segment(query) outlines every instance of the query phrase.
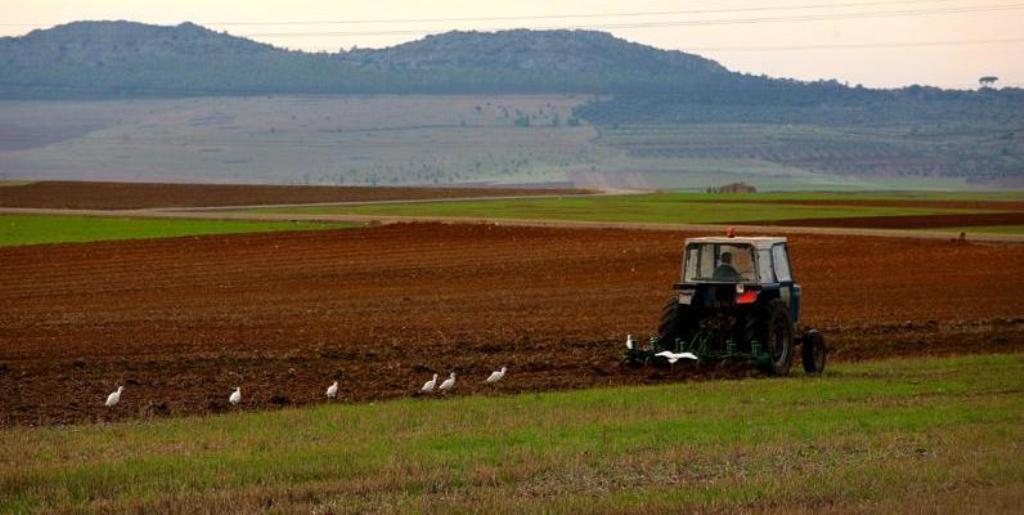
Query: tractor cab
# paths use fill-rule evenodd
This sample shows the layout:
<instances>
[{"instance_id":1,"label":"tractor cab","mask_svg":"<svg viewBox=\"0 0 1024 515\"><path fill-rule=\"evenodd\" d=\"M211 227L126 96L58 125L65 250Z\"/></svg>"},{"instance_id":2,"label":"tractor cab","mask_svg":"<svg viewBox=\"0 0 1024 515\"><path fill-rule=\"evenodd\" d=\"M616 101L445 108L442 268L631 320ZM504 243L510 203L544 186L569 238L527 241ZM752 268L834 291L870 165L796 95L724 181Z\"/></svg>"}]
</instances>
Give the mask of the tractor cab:
<instances>
[{"instance_id":1,"label":"tractor cab","mask_svg":"<svg viewBox=\"0 0 1024 515\"><path fill-rule=\"evenodd\" d=\"M692 238L685 240L681 281L673 286L679 293L679 304L694 305L694 301L705 307L739 307L759 304L777 297L787 306L794 326L799 321L800 307L800 288L792 276L786 237L741 237L714 237Z\"/></svg>"}]
</instances>

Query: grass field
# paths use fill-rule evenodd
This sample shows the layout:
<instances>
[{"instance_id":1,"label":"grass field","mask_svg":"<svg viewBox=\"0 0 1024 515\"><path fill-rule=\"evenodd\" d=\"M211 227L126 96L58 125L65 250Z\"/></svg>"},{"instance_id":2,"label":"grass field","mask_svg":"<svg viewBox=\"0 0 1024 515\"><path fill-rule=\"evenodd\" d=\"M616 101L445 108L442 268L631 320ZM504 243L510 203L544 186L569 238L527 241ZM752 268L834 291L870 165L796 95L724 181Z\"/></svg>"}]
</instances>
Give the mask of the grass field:
<instances>
[{"instance_id":1,"label":"grass field","mask_svg":"<svg viewBox=\"0 0 1024 515\"><path fill-rule=\"evenodd\" d=\"M332 229L355 225L353 224L231 221L188 219L113 218L53 215L0 215L0 246L32 245L39 244L153 238L251 232Z\"/></svg>"},{"instance_id":2,"label":"grass field","mask_svg":"<svg viewBox=\"0 0 1024 515\"><path fill-rule=\"evenodd\" d=\"M1024 355L978 355L967 357L885 361L834 366L824 378L746 379L496 397L467 397L434 400L412 399L379 404L345 405L122 424L6 430L0 444L0 511L111 511L208 512L274 510L322 513L372 511L595 512L766 509L778 511L917 511L925 508L951 512L974 511L1015 512L1024 495Z\"/></svg>"},{"instance_id":3,"label":"grass field","mask_svg":"<svg viewBox=\"0 0 1024 515\"><path fill-rule=\"evenodd\" d=\"M829 191L777 192L745 193L726 193L710 195L699 193L680 193L681 198L691 201L700 201L713 202L723 200L771 201L805 201L809 200L848 201L879 200L904 201L974 201L997 202L1024 202L1024 190L983 191L937 191L909 190L907 191L843 191L839 192Z\"/></svg>"},{"instance_id":4,"label":"grass field","mask_svg":"<svg viewBox=\"0 0 1024 515\"><path fill-rule=\"evenodd\" d=\"M982 211L933 208L844 206L819 206L755 203L734 203L724 204L709 202L715 200L756 200L814 199L821 198L821 194L795 194L753 197L740 195L711 196L697 193L663 193L659 194L571 198L442 202L352 206L330 206L275 208L253 211L304 214L338 214L471 217L627 222L694 223L747 222L809 218L870 216L918 215L977 212Z\"/></svg>"},{"instance_id":5,"label":"grass field","mask_svg":"<svg viewBox=\"0 0 1024 515\"><path fill-rule=\"evenodd\" d=\"M961 232L976 233L1009 234L1024 234L1024 225L1001 225L997 226L982 226L960 227L945 229L951 232Z\"/></svg>"}]
</instances>

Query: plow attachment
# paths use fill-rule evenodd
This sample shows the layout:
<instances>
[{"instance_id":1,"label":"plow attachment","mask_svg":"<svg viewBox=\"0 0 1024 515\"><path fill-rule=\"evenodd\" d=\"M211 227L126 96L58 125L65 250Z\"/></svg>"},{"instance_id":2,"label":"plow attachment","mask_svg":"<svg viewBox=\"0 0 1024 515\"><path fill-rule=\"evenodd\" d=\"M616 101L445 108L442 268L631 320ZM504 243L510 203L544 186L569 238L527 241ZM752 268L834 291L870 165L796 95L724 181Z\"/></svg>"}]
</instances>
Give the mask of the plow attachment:
<instances>
[{"instance_id":1,"label":"plow attachment","mask_svg":"<svg viewBox=\"0 0 1024 515\"><path fill-rule=\"evenodd\" d=\"M677 338L674 342L661 341L655 336L644 342L635 342L631 337L627 339L624 363L634 367L640 367L650 364L664 366L678 362L701 363L714 363L731 362L755 366L761 370L770 371L774 360L778 360L781 353L787 353L789 360L794 352L794 348L774 349L756 340L741 346L731 338L726 338L713 327L703 327L688 339ZM793 338L793 346L801 346L804 370L809 374L818 374L824 369L827 352L823 338L817 330L811 329Z\"/></svg>"},{"instance_id":2,"label":"plow attachment","mask_svg":"<svg viewBox=\"0 0 1024 515\"><path fill-rule=\"evenodd\" d=\"M738 350L736 344L730 340L719 350L712 345L712 337L708 334L697 333L689 343L678 339L669 345L652 336L647 342L639 343L633 342L633 347L627 346L625 357L625 362L633 366L641 366L649 364L669 364L679 361L714 363L726 361L742 362L763 367L768 365L771 361L771 357L762 347L759 342L754 341L749 352L742 352ZM681 358L678 355L688 355Z\"/></svg>"}]
</instances>

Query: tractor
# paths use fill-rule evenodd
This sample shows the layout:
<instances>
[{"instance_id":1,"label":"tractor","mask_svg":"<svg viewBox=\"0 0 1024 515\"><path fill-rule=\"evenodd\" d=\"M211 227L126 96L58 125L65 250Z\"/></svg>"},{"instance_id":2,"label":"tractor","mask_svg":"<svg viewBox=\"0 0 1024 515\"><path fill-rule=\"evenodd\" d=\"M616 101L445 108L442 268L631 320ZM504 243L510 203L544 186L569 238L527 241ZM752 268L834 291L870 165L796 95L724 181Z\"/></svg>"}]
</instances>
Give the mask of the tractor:
<instances>
[{"instance_id":1,"label":"tractor","mask_svg":"<svg viewBox=\"0 0 1024 515\"><path fill-rule=\"evenodd\" d=\"M669 299L662 312L657 336L642 345L627 341L626 362L633 365L654 364L664 365L673 353L686 353L702 362L739 361L755 365L767 374L781 376L789 374L796 347L800 347L804 371L811 375L823 373L828 352L823 337L815 328L800 329L801 288L794 279L788 254L787 239L783 237L736 237L731 227L724 237L689 238L685 241L681 282L674 285L675 294Z\"/></svg>"}]
</instances>

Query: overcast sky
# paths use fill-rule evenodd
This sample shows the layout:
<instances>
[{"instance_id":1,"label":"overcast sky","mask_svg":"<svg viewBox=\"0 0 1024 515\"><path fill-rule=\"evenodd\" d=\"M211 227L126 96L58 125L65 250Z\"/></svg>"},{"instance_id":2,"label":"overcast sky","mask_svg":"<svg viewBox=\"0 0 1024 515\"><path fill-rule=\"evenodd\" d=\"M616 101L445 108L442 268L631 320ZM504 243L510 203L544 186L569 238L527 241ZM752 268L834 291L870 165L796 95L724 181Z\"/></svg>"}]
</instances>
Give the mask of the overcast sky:
<instances>
[{"instance_id":1,"label":"overcast sky","mask_svg":"<svg viewBox=\"0 0 1024 515\"><path fill-rule=\"evenodd\" d=\"M662 48L689 51L713 58L733 70L804 79L832 78L866 86L900 86L915 83L957 88L975 87L981 75L997 75L1002 85L1024 86L1024 0L746 0L682 1L654 0L556 2L548 0L321 1L303 0L89 0L0 0L2 35L20 35L34 29L77 20L123 19L158 24L175 24L188 21L283 47L315 51L353 47L383 47L415 39L427 34L456 29L545 28L585 27L605 30L626 39Z\"/></svg>"}]
</instances>

